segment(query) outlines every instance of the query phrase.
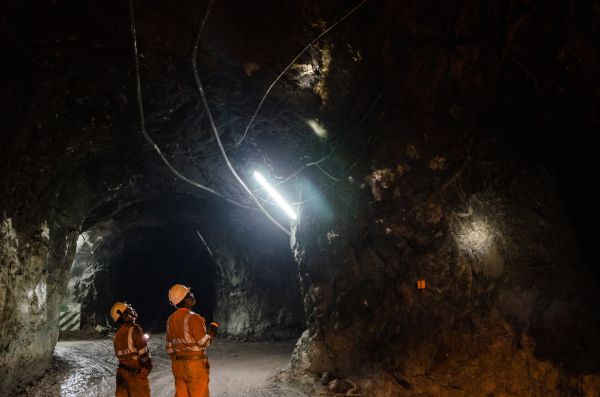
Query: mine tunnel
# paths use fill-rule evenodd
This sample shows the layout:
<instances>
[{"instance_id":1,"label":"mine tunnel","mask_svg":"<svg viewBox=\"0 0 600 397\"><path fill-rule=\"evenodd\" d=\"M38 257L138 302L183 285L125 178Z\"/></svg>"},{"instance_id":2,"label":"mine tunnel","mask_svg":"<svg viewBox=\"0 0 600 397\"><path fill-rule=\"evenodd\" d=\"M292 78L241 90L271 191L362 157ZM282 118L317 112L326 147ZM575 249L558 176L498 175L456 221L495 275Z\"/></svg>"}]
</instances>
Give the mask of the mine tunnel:
<instances>
[{"instance_id":1,"label":"mine tunnel","mask_svg":"<svg viewBox=\"0 0 600 397\"><path fill-rule=\"evenodd\" d=\"M173 284L186 280L196 293L198 304L196 311L204 316L208 321L212 321L216 303L215 289L216 275L215 264L196 234L194 225L174 223L167 223L159 225L141 226L121 232L115 235L97 234L92 231L84 232L78 239L78 246L73 263L68 291L73 298L72 302L84 304L83 310L84 318L78 327L84 327L88 324L110 326L105 307L120 299L133 304L140 316L140 323L146 331L164 331L164 325L170 312L170 306L164 295Z\"/></svg>"},{"instance_id":2,"label":"mine tunnel","mask_svg":"<svg viewBox=\"0 0 600 397\"><path fill-rule=\"evenodd\" d=\"M126 242L130 242L134 244L126 244L120 263L116 266L116 289L115 297L121 297L128 302L137 302L136 309L140 316L140 323L144 330L157 332L162 331L171 312L169 303L159 291L168 291L171 286L182 280L189 280L186 284L194 291L198 302L195 311L203 315L208 322L212 321L216 302L215 291L215 269L207 254L203 253L194 231L179 224L167 224L162 227L139 230L135 230L124 236ZM129 277L134 277L137 281L133 285L129 281ZM122 274L128 274L131 276L122 278ZM190 237L195 237L192 242Z\"/></svg>"},{"instance_id":3,"label":"mine tunnel","mask_svg":"<svg viewBox=\"0 0 600 397\"><path fill-rule=\"evenodd\" d=\"M197 364L193 379L208 380L212 396L545 396L600 397L600 272L597 259L600 215L596 190L600 149L600 8L595 1L535 1L299 0L279 1L177 0L27 0L8 2L0 13L0 120L0 396L113 396L127 381L144 383L155 397L175 395L178 366ZM173 336L167 326L171 315L188 312L194 335ZM136 330L134 356L116 349L121 331ZM183 285L185 294L175 298L168 293L174 285ZM128 307L113 317L117 301Z\"/></svg>"}]
</instances>

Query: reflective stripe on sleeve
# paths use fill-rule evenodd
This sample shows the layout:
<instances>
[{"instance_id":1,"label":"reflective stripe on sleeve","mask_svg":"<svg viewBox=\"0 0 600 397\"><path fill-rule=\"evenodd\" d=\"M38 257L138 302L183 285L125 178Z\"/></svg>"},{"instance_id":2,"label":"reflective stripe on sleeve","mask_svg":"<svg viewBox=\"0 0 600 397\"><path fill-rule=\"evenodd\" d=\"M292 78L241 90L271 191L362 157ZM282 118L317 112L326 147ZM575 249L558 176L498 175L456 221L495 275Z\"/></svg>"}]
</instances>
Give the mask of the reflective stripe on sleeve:
<instances>
[{"instance_id":1,"label":"reflective stripe on sleeve","mask_svg":"<svg viewBox=\"0 0 600 397\"><path fill-rule=\"evenodd\" d=\"M133 343L133 333L134 327L132 326L130 326L128 332L128 341L127 339L128 345L128 350L133 352L134 351L135 351Z\"/></svg>"},{"instance_id":2,"label":"reflective stripe on sleeve","mask_svg":"<svg viewBox=\"0 0 600 397\"><path fill-rule=\"evenodd\" d=\"M209 339L211 339L210 335L206 334L201 340L197 341L198 345L203 346L205 347L209 345L211 340Z\"/></svg>"}]
</instances>

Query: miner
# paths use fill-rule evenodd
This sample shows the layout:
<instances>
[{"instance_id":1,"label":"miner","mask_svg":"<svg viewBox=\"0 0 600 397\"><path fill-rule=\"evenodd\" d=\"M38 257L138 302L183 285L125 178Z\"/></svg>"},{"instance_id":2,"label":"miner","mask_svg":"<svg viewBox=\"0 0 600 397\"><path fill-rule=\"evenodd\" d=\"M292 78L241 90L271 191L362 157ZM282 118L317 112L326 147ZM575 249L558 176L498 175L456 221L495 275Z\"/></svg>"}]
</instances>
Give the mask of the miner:
<instances>
[{"instance_id":1,"label":"miner","mask_svg":"<svg viewBox=\"0 0 600 397\"><path fill-rule=\"evenodd\" d=\"M166 349L172 361L172 370L175 381L176 397L209 397L209 372L210 367L206 353L206 349L212 342L218 327L218 323L211 323L207 333L205 319L191 310L196 302L193 294L190 288L180 284L174 284L168 292L169 301L177 310L168 318L166 328Z\"/></svg>"},{"instance_id":2,"label":"miner","mask_svg":"<svg viewBox=\"0 0 600 397\"><path fill-rule=\"evenodd\" d=\"M119 361L116 379L116 397L148 397L151 395L149 386L148 375L152 368L152 362L149 349L147 345L147 338L142 329L136 322L138 315L134 308L125 302L117 302L112 306L110 314L113 320L117 323L118 327L113 340L115 353Z\"/></svg>"}]
</instances>

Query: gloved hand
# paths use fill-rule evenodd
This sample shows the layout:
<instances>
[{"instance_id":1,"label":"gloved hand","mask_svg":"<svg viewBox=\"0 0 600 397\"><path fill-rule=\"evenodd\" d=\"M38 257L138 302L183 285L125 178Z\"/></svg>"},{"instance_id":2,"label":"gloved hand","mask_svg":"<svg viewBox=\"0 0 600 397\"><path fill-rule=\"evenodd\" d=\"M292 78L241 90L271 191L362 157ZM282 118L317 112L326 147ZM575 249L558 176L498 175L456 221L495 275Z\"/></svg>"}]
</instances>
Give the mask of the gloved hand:
<instances>
[{"instance_id":1,"label":"gloved hand","mask_svg":"<svg viewBox=\"0 0 600 397\"><path fill-rule=\"evenodd\" d=\"M153 367L152 361L150 357L146 355L145 355L140 358L140 362L142 367L140 370L139 377L142 378L147 378Z\"/></svg>"},{"instance_id":2,"label":"gloved hand","mask_svg":"<svg viewBox=\"0 0 600 397\"><path fill-rule=\"evenodd\" d=\"M218 332L219 324L215 322L213 322L209 324L208 334L212 337L214 337L216 336Z\"/></svg>"}]
</instances>

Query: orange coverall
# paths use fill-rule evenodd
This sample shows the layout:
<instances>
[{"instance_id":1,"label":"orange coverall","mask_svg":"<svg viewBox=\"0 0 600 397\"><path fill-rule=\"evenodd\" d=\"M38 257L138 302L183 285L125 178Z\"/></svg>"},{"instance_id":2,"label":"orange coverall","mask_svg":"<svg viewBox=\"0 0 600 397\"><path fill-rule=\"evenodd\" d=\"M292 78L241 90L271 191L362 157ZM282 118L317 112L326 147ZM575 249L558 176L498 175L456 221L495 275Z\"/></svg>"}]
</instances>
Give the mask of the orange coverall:
<instances>
[{"instance_id":1,"label":"orange coverall","mask_svg":"<svg viewBox=\"0 0 600 397\"><path fill-rule=\"evenodd\" d=\"M148 347L143 335L143 330L138 324L124 323L116 332L113 340L115 353L119 361L119 368L117 369L115 397L149 397L151 394L147 375L142 375L142 363L140 360L148 362L150 360Z\"/></svg>"},{"instance_id":2,"label":"orange coverall","mask_svg":"<svg viewBox=\"0 0 600 397\"><path fill-rule=\"evenodd\" d=\"M206 333L205 318L185 308L180 308L171 315L167 321L166 344L167 352L172 360L172 371L175 379L176 397L209 397L209 387L208 389L210 366L205 351L212 341L212 337Z\"/></svg>"}]
</instances>

